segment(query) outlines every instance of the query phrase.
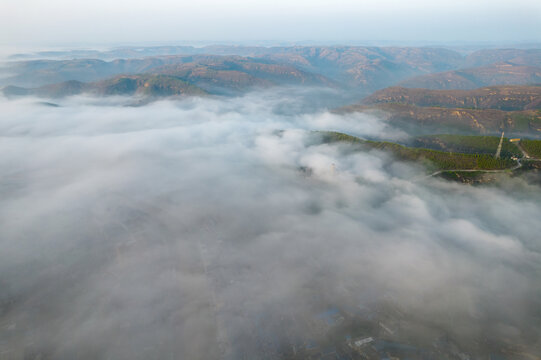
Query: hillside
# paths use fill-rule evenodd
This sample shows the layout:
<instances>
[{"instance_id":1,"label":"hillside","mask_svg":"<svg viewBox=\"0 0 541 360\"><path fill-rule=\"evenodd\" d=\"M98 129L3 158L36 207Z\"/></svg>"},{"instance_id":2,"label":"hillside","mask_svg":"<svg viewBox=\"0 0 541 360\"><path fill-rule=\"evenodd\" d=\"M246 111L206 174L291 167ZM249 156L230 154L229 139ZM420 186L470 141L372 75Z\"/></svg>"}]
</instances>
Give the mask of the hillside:
<instances>
[{"instance_id":1,"label":"hillside","mask_svg":"<svg viewBox=\"0 0 541 360\"><path fill-rule=\"evenodd\" d=\"M463 60L459 54L450 50L435 48L396 47L363 47L341 46L317 47L297 47L275 48L273 52L264 56L270 59L295 65L312 72L322 74L353 88L363 88L367 90L373 90L388 86L413 76L458 68Z\"/></svg>"},{"instance_id":2,"label":"hillside","mask_svg":"<svg viewBox=\"0 0 541 360\"><path fill-rule=\"evenodd\" d=\"M166 96L184 94L196 94L207 93L233 95L241 93L256 87L267 87L278 85L334 86L333 82L321 76L308 73L289 66L249 61L242 59L229 60L213 59L203 62L191 62L184 64L164 66L156 69L152 72L136 75L122 75L95 82L85 83L74 80L47 85L36 88L26 88L14 86L8 86L2 89L5 96L12 96L34 95L45 97L59 97L79 94L85 92L99 95L120 94L124 95L143 94L155 96Z\"/></svg>"},{"instance_id":3,"label":"hillside","mask_svg":"<svg viewBox=\"0 0 541 360\"><path fill-rule=\"evenodd\" d=\"M35 87L72 80L89 82L101 80L122 74L140 74L164 66L191 63L203 66L210 61L238 61L241 57L246 62L261 63L265 62L292 67L299 71L323 76L352 90L365 93L400 83L404 86L438 89L470 89L498 84L530 84L540 82L541 50L507 49L493 49L476 51L464 57L458 52L440 48L410 47L330 46L277 46L273 47L212 45L203 47L181 46L165 46L134 48L126 47L104 51L87 50L40 52L33 54L18 54L13 59L30 59L37 56L50 59L9 61L3 65L11 76L2 80L1 85L12 85L24 87Z\"/></svg>"},{"instance_id":4,"label":"hillside","mask_svg":"<svg viewBox=\"0 0 541 360\"><path fill-rule=\"evenodd\" d=\"M4 93L8 95L19 95L30 94L53 97L71 95L91 90L98 93L109 93L109 88L119 88L124 93L129 94L142 91L135 88L150 79L153 87L153 95L158 95L162 92L167 95L171 93L180 92L179 88L185 88L188 83L213 94L237 94L248 90L254 87L266 87L277 85L337 86L334 82L321 75L310 73L285 64L278 64L269 60L245 58L237 56L222 57L218 56L202 56L175 57L160 59L150 59L146 61L128 60L111 62L124 69L136 72L151 69L141 74L134 75L126 74L92 82L92 85L84 85L80 80L70 80L43 86L30 90L25 89L19 86L9 86L4 89ZM58 77L72 76L70 72L51 72ZM99 64L104 65L104 61L93 61L89 64ZM78 78L87 78L84 71ZM87 62L81 60L76 67ZM171 84L175 80L179 85ZM137 83L136 79L143 79ZM186 82L181 84L177 81ZM92 69L92 65L87 68Z\"/></svg>"},{"instance_id":5,"label":"hillside","mask_svg":"<svg viewBox=\"0 0 541 360\"><path fill-rule=\"evenodd\" d=\"M365 150L375 149L384 151L390 153L398 159L406 161L414 161L423 164L431 171L438 170L498 170L511 168L517 163L509 158L502 158L496 159L492 155L481 153L466 153L432 150L434 149L408 147L396 143L384 141L375 141L363 140L346 134L335 132L321 132L316 135L319 135L322 143L334 143L341 142L356 146Z\"/></svg>"},{"instance_id":6,"label":"hillside","mask_svg":"<svg viewBox=\"0 0 541 360\"><path fill-rule=\"evenodd\" d=\"M175 65L187 63L198 63L202 65L220 61L238 60L238 57L229 57L206 55L187 56L182 54L174 56L147 57L138 59L117 59L108 61L93 59L53 60L37 60L13 62L5 65L5 71L14 75L2 79L2 83L24 87L37 87L50 84L73 80L84 82L93 82L113 77L119 75L128 75L148 73L157 68L169 65Z\"/></svg>"},{"instance_id":7,"label":"hillside","mask_svg":"<svg viewBox=\"0 0 541 360\"><path fill-rule=\"evenodd\" d=\"M362 104L369 105L384 103L400 103L421 106L438 106L450 108L493 109L511 111L541 109L541 86L494 86L469 90L435 90L414 88L394 87L387 88L376 92L361 101Z\"/></svg>"},{"instance_id":8,"label":"hillside","mask_svg":"<svg viewBox=\"0 0 541 360\"><path fill-rule=\"evenodd\" d=\"M464 90L496 85L519 85L536 84L541 83L541 66L533 66L515 65L511 63L499 63L480 67L468 68L414 77L410 79L400 82L398 86L413 88L440 89L459 89Z\"/></svg>"},{"instance_id":9,"label":"hillside","mask_svg":"<svg viewBox=\"0 0 541 360\"><path fill-rule=\"evenodd\" d=\"M206 91L177 77L164 75L138 75L134 76L122 76L100 82L94 83L94 89L100 95L132 95L137 94L153 96L193 95L205 95Z\"/></svg>"},{"instance_id":10,"label":"hillside","mask_svg":"<svg viewBox=\"0 0 541 360\"><path fill-rule=\"evenodd\" d=\"M406 87L438 89L468 89L501 84L528 84L541 83L541 50L498 49L477 51L465 57L454 51L440 48L406 47L320 46L289 46L281 47L229 46L221 45L197 48L188 46L171 47L121 48L105 52L93 51L38 53L42 56L70 57L70 59L13 61L4 64L5 70L10 76L1 80L0 85L13 85L21 87L35 87L72 80L84 82L95 82L119 75L157 72L170 74L174 71L180 72L194 69L199 75L202 86L221 86L224 81L223 88L235 88L235 82L248 85L259 82L241 73L224 74L223 71L239 71L252 77L277 83L310 84L332 83L360 93L366 93L397 84ZM215 76L217 81L203 81ZM25 58L22 54L16 58ZM78 56L91 58L73 58Z\"/></svg>"},{"instance_id":11,"label":"hillside","mask_svg":"<svg viewBox=\"0 0 541 360\"><path fill-rule=\"evenodd\" d=\"M528 134L536 136L541 135L541 112L532 110L524 111L505 111L492 109L478 110L474 109L431 107L420 107L408 104L388 103L382 103L374 105L354 105L335 110L339 112L350 112L354 111L369 112L375 112L390 123L407 131L424 134L444 133L485 134L494 134L504 130L510 134Z\"/></svg>"},{"instance_id":12,"label":"hillside","mask_svg":"<svg viewBox=\"0 0 541 360\"><path fill-rule=\"evenodd\" d=\"M190 63L192 67L205 66L212 62L253 63L254 68L266 63L285 67L282 69L293 69L292 78L286 80L298 83L299 72L310 73L328 78L347 87L366 92L389 86L413 76L449 70L458 68L463 60L461 55L451 50L432 48L396 47L316 46L268 47L209 46L204 48L181 47L166 47L143 49L118 49L111 53L89 52L57 54L63 56L88 56L108 58L113 56L129 58L107 61L95 59L45 60L14 61L4 65L11 76L2 80L2 85L14 85L24 87L35 87L72 80L87 82L102 80L119 74L135 74L152 71L157 68L170 65L180 65ZM132 58L137 55L144 56L161 53L165 55ZM283 71L282 77L289 76L287 71Z\"/></svg>"},{"instance_id":13,"label":"hillside","mask_svg":"<svg viewBox=\"0 0 541 360\"><path fill-rule=\"evenodd\" d=\"M448 152L470 153L494 155L498 147L501 138L497 136L469 136L445 134L433 135L415 137L409 141L409 145L418 148L425 148ZM522 157L522 154L519 148L507 138L504 138L502 143L501 156L509 158L513 156ZM535 141L537 144L539 141Z\"/></svg>"},{"instance_id":14,"label":"hillside","mask_svg":"<svg viewBox=\"0 0 541 360\"><path fill-rule=\"evenodd\" d=\"M526 151L529 156L534 158L541 159L541 141L539 140L524 139L522 140L521 141L520 146Z\"/></svg>"},{"instance_id":15,"label":"hillside","mask_svg":"<svg viewBox=\"0 0 541 360\"><path fill-rule=\"evenodd\" d=\"M11 86L5 87L3 90L4 95L10 97L25 95L31 95L54 98L87 93L100 96L111 95L135 95L158 96L193 95L205 95L205 91L176 77L163 75L127 75L117 77L102 81L90 83L84 83L76 81L70 81L54 84L32 89L28 89Z\"/></svg>"},{"instance_id":16,"label":"hillside","mask_svg":"<svg viewBox=\"0 0 541 360\"><path fill-rule=\"evenodd\" d=\"M541 83L541 68L538 63L539 51L509 49L479 51L464 57L457 52L440 48L406 47L318 46L261 47L253 46L209 46L200 48L182 47L120 48L109 52L87 51L56 54L64 56L92 55L103 58L122 55L127 58L107 61L101 59L29 60L4 63L2 71L10 75L0 79L0 85L11 86L4 91L11 94L29 93L56 96L81 92L85 86L79 83L94 83L122 76L146 74L144 76L162 75L173 76L215 94L238 94L255 87L265 87L279 85L302 85L331 87L345 89L352 97L363 96L380 89L399 84L403 87L435 89L471 89L502 84L532 84ZM479 105L485 108L509 109L518 110L509 100L503 107L485 103ZM506 94L502 93L496 102L502 102ZM466 99L460 107L471 107ZM483 66L461 69L466 66L479 64ZM41 88L30 92L23 88ZM539 105L533 104L527 109L532 109ZM157 56L135 57L153 54Z\"/></svg>"},{"instance_id":17,"label":"hillside","mask_svg":"<svg viewBox=\"0 0 541 360\"><path fill-rule=\"evenodd\" d=\"M515 65L532 66L541 66L541 49L484 49L473 52L466 57L461 67L468 68L485 66L496 63L510 63Z\"/></svg>"},{"instance_id":18,"label":"hillside","mask_svg":"<svg viewBox=\"0 0 541 360\"><path fill-rule=\"evenodd\" d=\"M262 87L276 85L335 86L334 82L320 75L301 70L291 65L280 64L269 60L246 58L235 56L228 57L198 57L192 61L180 64L168 65L153 69L152 73L176 76L196 85L212 93L224 93L243 91L253 87Z\"/></svg>"},{"instance_id":19,"label":"hillside","mask_svg":"<svg viewBox=\"0 0 541 360\"><path fill-rule=\"evenodd\" d=\"M135 74L145 72L157 67L172 63L180 62L184 61L185 57L151 57L153 58L133 59L119 59L108 61L93 59L51 60L41 60L21 61L10 63L6 65L6 71L13 74L9 77L2 79L2 83L24 87L38 87L50 84L74 80L84 82L92 82L102 80L122 74Z\"/></svg>"}]
</instances>

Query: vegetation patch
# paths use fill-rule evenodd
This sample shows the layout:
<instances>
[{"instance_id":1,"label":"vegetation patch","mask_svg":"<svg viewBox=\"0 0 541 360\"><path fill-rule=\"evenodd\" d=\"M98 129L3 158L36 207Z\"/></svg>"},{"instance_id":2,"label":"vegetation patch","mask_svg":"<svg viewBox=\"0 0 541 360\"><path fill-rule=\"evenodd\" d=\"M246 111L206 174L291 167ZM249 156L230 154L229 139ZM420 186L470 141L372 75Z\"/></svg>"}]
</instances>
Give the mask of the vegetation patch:
<instances>
[{"instance_id":1,"label":"vegetation patch","mask_svg":"<svg viewBox=\"0 0 541 360\"><path fill-rule=\"evenodd\" d=\"M489 182L493 180L493 178L487 178L487 173L480 171L469 172L459 171L445 171L438 175L440 177L447 180L453 181L470 184L479 184Z\"/></svg>"},{"instance_id":2,"label":"vegetation patch","mask_svg":"<svg viewBox=\"0 0 541 360\"><path fill-rule=\"evenodd\" d=\"M495 159L492 155L482 154L471 154L446 152L435 150L419 148L411 148L394 143L386 142L367 142L368 146L378 149L389 151L394 154L397 158L404 160L425 162L429 167L433 167L440 170L452 170L456 169L469 170L498 170L510 168L516 163L508 158L503 158Z\"/></svg>"},{"instance_id":3,"label":"vegetation patch","mask_svg":"<svg viewBox=\"0 0 541 360\"><path fill-rule=\"evenodd\" d=\"M520 144L527 153L530 156L536 158L541 158L541 140L534 140L524 139L522 140L521 140Z\"/></svg>"},{"instance_id":4,"label":"vegetation patch","mask_svg":"<svg viewBox=\"0 0 541 360\"><path fill-rule=\"evenodd\" d=\"M389 152L399 159L407 161L414 161L424 163L429 169L438 170L499 170L511 168L516 164L511 158L502 158L496 159L492 155L484 154L469 154L463 153L447 152L423 148L413 148L390 142L374 141L365 140L346 134L335 132L322 132L322 139L323 143L342 142L353 144L357 144L366 149L377 149Z\"/></svg>"},{"instance_id":5,"label":"vegetation patch","mask_svg":"<svg viewBox=\"0 0 541 360\"><path fill-rule=\"evenodd\" d=\"M485 154L494 155L500 142L500 137L494 136L472 136L443 134L441 135L431 135L418 137L413 140L412 145L415 147L421 147L436 150L474 154ZM516 145L512 143L506 138L504 138L501 151L501 157L513 157L511 156L521 157L522 153Z\"/></svg>"}]
</instances>

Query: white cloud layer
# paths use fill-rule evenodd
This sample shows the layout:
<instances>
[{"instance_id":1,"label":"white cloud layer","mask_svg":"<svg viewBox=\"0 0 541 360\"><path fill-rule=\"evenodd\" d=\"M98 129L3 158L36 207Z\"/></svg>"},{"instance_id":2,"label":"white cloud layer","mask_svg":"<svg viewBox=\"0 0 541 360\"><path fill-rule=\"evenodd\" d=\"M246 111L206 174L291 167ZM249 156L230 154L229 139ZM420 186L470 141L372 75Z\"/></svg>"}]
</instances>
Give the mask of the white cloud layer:
<instances>
[{"instance_id":1,"label":"white cloud layer","mask_svg":"<svg viewBox=\"0 0 541 360\"><path fill-rule=\"evenodd\" d=\"M30 100L0 101L0 351L15 353L23 348L60 359L217 358L219 352L232 359L258 352L256 337L267 331L278 337L302 337L303 325L286 323L290 317L309 318L323 306L370 306L387 301L420 319L429 318L433 325L459 337L539 337L541 202L539 188L516 179L497 187L477 188L434 180L413 181L419 170L376 152L349 152L341 146L309 145L310 131L334 128L361 136L376 136L388 130L378 119L363 114L339 116L327 112L284 114L284 104L296 108L301 99L285 100L269 92L231 99L194 98L181 101L163 101L140 107L122 107L123 99L66 98L58 108L39 105Z\"/></svg>"}]
</instances>

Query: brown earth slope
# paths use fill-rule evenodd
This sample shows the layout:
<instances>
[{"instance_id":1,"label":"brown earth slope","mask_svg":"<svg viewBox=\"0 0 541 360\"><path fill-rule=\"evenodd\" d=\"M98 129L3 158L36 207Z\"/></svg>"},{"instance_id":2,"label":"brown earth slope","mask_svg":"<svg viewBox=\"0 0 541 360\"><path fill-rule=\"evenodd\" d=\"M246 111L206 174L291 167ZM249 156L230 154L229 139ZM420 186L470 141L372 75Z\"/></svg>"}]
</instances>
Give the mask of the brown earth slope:
<instances>
[{"instance_id":1,"label":"brown earth slope","mask_svg":"<svg viewBox=\"0 0 541 360\"><path fill-rule=\"evenodd\" d=\"M9 96L32 95L55 97L77 94L83 92L101 93L105 94L118 92L123 94L144 93L149 93L153 95L171 95L181 91L189 85L213 94L233 94L245 91L255 87L265 87L277 85L335 86L334 82L321 75L310 73L286 64L280 64L267 60L246 58L235 56L224 57L200 55L184 57L177 59L180 63L171 64L155 67L145 73L133 75L121 75L95 82L85 83L75 80L60 82L31 89L27 89L15 86L9 86L3 89L4 94ZM147 83L150 78L153 90L140 88L142 83Z\"/></svg>"},{"instance_id":2,"label":"brown earth slope","mask_svg":"<svg viewBox=\"0 0 541 360\"><path fill-rule=\"evenodd\" d=\"M136 95L159 96L194 95L203 95L207 93L202 89L173 76L159 75L127 75L123 76L118 76L107 80L90 83L84 83L76 81L68 81L32 89L28 89L12 86L5 87L3 90L4 95L10 97L30 95L53 98L76 95L86 93L100 96L113 95Z\"/></svg>"},{"instance_id":3,"label":"brown earth slope","mask_svg":"<svg viewBox=\"0 0 541 360\"><path fill-rule=\"evenodd\" d=\"M515 65L532 66L541 66L541 49L484 49L473 52L466 57L461 67L465 68L478 67L484 66L496 63L510 63Z\"/></svg>"},{"instance_id":4,"label":"brown earth slope","mask_svg":"<svg viewBox=\"0 0 541 360\"><path fill-rule=\"evenodd\" d=\"M468 90L435 90L414 88L394 87L387 88L376 92L368 97L362 100L362 105L370 105L384 103L400 103L421 106L438 106L450 108L495 109L508 111L541 109L541 86L494 86Z\"/></svg>"},{"instance_id":5,"label":"brown earth slope","mask_svg":"<svg viewBox=\"0 0 541 360\"><path fill-rule=\"evenodd\" d=\"M517 65L510 63L499 63L486 66L456 70L414 77L399 83L400 86L412 88L443 89L459 89L464 90L487 86L498 85L515 85L536 84L541 83L541 66L533 66Z\"/></svg>"},{"instance_id":6,"label":"brown earth slope","mask_svg":"<svg viewBox=\"0 0 541 360\"><path fill-rule=\"evenodd\" d=\"M506 111L491 109L474 109L431 107L420 107L408 104L388 103L382 103L374 105L354 105L338 109L337 112L364 112L375 113L390 123L400 127L413 130L420 133L440 133L493 134L503 130L510 134L522 134L541 135L541 112L532 110L522 111Z\"/></svg>"},{"instance_id":7,"label":"brown earth slope","mask_svg":"<svg viewBox=\"0 0 541 360\"><path fill-rule=\"evenodd\" d=\"M412 76L453 69L459 67L463 59L458 53L446 49L430 48L398 47L361 47L341 46L319 47L299 47L275 48L274 52L263 56L267 58L282 62L293 64L314 72L322 74L353 87L365 87L369 89L375 89L391 85Z\"/></svg>"},{"instance_id":8,"label":"brown earth slope","mask_svg":"<svg viewBox=\"0 0 541 360\"><path fill-rule=\"evenodd\" d=\"M221 57L214 57L210 56L205 58L197 57L192 61L179 64L162 66L152 70L152 73L176 76L196 85L210 92L239 91L257 86L288 85L335 86L333 81L321 75L301 70L293 66L262 59L245 58L237 56Z\"/></svg>"},{"instance_id":9,"label":"brown earth slope","mask_svg":"<svg viewBox=\"0 0 541 360\"><path fill-rule=\"evenodd\" d=\"M464 59L459 53L450 50L434 48L394 47L319 46L262 47L211 46L202 48L183 47L178 49L184 55L159 56L135 59L120 59L109 61L90 59L17 61L9 63L7 69L11 76L1 80L3 85L13 85L27 87L34 87L71 80L88 82L100 80L120 74L134 74L151 71L163 66L192 63L204 66L211 62L228 61L238 62L241 57L247 62L258 64L280 64L290 69L295 67L295 72L313 73L329 78L346 86L364 91L370 91L395 84L412 76L449 70L458 68ZM114 56L125 56L129 55L121 51Z\"/></svg>"}]
</instances>

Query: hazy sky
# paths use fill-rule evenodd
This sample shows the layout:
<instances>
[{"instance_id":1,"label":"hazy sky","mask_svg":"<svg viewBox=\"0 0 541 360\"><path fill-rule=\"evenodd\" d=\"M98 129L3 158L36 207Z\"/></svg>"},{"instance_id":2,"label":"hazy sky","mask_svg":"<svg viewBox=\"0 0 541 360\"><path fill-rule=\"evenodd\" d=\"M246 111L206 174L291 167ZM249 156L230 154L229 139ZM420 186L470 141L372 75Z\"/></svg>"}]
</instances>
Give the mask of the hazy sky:
<instances>
[{"instance_id":1,"label":"hazy sky","mask_svg":"<svg viewBox=\"0 0 541 360\"><path fill-rule=\"evenodd\" d=\"M295 41L307 40L344 42L370 40L450 42L455 41L498 41L502 42L537 41L541 38L541 2L537 0L455 0L451 1L417 0L262 0L257 1L235 0L228 1L210 0L186 1L164 0L102 0L84 1L62 0L1 0L0 5L0 44L12 46L25 45L110 44L114 43L203 41L254 41L258 40Z\"/></svg>"}]
</instances>

